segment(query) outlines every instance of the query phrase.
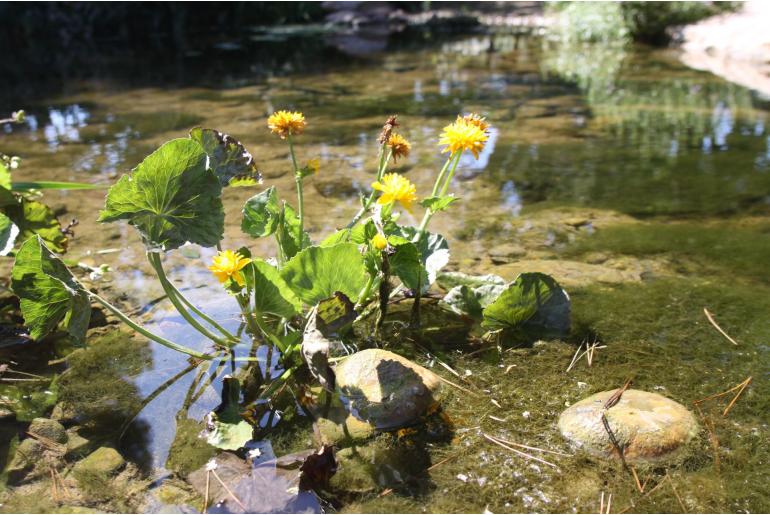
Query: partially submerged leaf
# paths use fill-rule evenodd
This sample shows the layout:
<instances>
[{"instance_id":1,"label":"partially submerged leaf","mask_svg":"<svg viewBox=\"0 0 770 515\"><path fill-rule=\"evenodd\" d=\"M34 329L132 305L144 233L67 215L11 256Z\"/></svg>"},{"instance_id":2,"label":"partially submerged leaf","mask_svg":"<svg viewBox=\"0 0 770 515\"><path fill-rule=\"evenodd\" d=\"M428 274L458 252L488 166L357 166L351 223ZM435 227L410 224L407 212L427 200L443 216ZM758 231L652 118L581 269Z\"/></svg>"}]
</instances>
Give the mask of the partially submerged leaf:
<instances>
[{"instance_id":1,"label":"partially submerged leaf","mask_svg":"<svg viewBox=\"0 0 770 515\"><path fill-rule=\"evenodd\" d=\"M175 139L164 144L140 163L130 175L125 175L108 191L105 208L99 215L99 222L110 222L125 219L139 230L146 245L152 249L171 250L179 247L188 241L206 247L216 246L224 234L224 212L221 200L221 185L213 172L206 167L207 155L199 144L189 139Z\"/></svg>"},{"instance_id":2,"label":"partially submerged leaf","mask_svg":"<svg viewBox=\"0 0 770 515\"><path fill-rule=\"evenodd\" d=\"M10 218L1 213L0 214L0 256L7 256L13 248L14 244L19 233L19 229Z\"/></svg>"},{"instance_id":3,"label":"partially submerged leaf","mask_svg":"<svg viewBox=\"0 0 770 515\"><path fill-rule=\"evenodd\" d=\"M22 199L20 203L16 203L12 206L6 207L5 213L19 228L18 240L25 241L35 235L40 236L48 247L55 252L62 253L66 251L68 240L61 230L61 226L53 212L48 206L39 202Z\"/></svg>"},{"instance_id":4,"label":"partially submerged leaf","mask_svg":"<svg viewBox=\"0 0 770 515\"><path fill-rule=\"evenodd\" d=\"M12 272L12 290L20 299L20 307L32 339L40 339L56 329L60 322L69 334L78 341L83 341L90 318L91 311L89 295L71 274L64 264L50 251L39 236L34 236L23 243L16 255L16 259Z\"/></svg>"},{"instance_id":5,"label":"partially submerged leaf","mask_svg":"<svg viewBox=\"0 0 770 515\"><path fill-rule=\"evenodd\" d=\"M238 380L227 375L223 380L222 393L222 402L219 407L208 415L206 422L207 427L203 434L210 445L226 450L235 450L244 447L246 443L252 439L253 427L241 416L239 404L240 398L240 384Z\"/></svg>"},{"instance_id":6,"label":"partially submerged leaf","mask_svg":"<svg viewBox=\"0 0 770 515\"><path fill-rule=\"evenodd\" d=\"M449 290L440 303L440 305L458 314L471 316L478 319L482 318L482 310L494 301L507 287L506 281L499 276L493 275L474 276L458 272L440 273L437 281L441 287Z\"/></svg>"},{"instance_id":7,"label":"partially submerged leaf","mask_svg":"<svg viewBox=\"0 0 770 515\"><path fill-rule=\"evenodd\" d=\"M266 237L272 235L278 227L280 219L280 210L281 210L275 188L271 186L265 190L247 200L242 212L243 214L241 225L243 232L255 238Z\"/></svg>"},{"instance_id":8,"label":"partially submerged leaf","mask_svg":"<svg viewBox=\"0 0 770 515\"><path fill-rule=\"evenodd\" d=\"M471 275L460 272L445 272L438 274L437 284L443 289L448 290L456 286L463 285L473 288L488 285L496 285L505 287L508 283L503 278L493 274L481 275Z\"/></svg>"},{"instance_id":9,"label":"partially submerged leaf","mask_svg":"<svg viewBox=\"0 0 770 515\"><path fill-rule=\"evenodd\" d=\"M260 183L262 179L252 156L241 143L229 135L216 130L197 127L190 130L190 138L198 143L209 157L209 169L214 172L222 187L233 185L234 181L238 185L244 185L244 181L250 181L254 184Z\"/></svg>"},{"instance_id":10,"label":"partially submerged leaf","mask_svg":"<svg viewBox=\"0 0 770 515\"><path fill-rule=\"evenodd\" d=\"M343 243L328 247L311 246L305 249L289 260L281 271L281 275L297 296L308 305L314 305L340 291L350 298L356 299L365 285L367 277L364 261L355 244L351 243Z\"/></svg>"},{"instance_id":11,"label":"partially submerged leaf","mask_svg":"<svg viewBox=\"0 0 770 515\"><path fill-rule=\"evenodd\" d=\"M493 331L498 330L532 331L542 336L563 336L568 334L570 326L570 301L566 293L551 276L540 273L522 273L483 311L483 327Z\"/></svg>"}]
</instances>

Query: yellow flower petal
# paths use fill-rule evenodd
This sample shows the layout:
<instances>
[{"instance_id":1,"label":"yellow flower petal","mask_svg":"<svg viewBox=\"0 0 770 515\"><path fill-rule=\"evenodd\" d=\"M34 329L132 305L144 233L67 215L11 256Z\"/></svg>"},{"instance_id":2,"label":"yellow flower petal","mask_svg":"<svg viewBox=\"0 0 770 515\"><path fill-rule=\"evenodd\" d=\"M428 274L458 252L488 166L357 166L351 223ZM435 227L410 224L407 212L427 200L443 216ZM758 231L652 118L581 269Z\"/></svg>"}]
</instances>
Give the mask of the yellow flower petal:
<instances>
[{"instance_id":1,"label":"yellow flower petal","mask_svg":"<svg viewBox=\"0 0 770 515\"><path fill-rule=\"evenodd\" d=\"M306 126L304 115L299 112L282 111L274 112L268 119L267 125L271 132L278 134L283 140L289 135L298 135L302 134Z\"/></svg>"},{"instance_id":2,"label":"yellow flower petal","mask_svg":"<svg viewBox=\"0 0 770 515\"><path fill-rule=\"evenodd\" d=\"M379 250L383 250L387 245L388 244L387 239L383 236L381 234L377 233L371 240L372 244L375 248Z\"/></svg>"},{"instance_id":3,"label":"yellow flower petal","mask_svg":"<svg viewBox=\"0 0 770 515\"><path fill-rule=\"evenodd\" d=\"M383 193L377 202L382 205L398 201L407 211L411 212L411 203L417 200L416 191L416 186L403 176L395 173L390 173L383 176L381 181L372 183L372 188Z\"/></svg>"},{"instance_id":4,"label":"yellow flower petal","mask_svg":"<svg viewBox=\"0 0 770 515\"><path fill-rule=\"evenodd\" d=\"M243 277L240 271L253 260L249 258L245 258L238 253L230 250L227 250L219 252L212 260L212 265L208 267L211 272L219 282L224 283L231 277L238 285L243 286L244 282Z\"/></svg>"},{"instance_id":5,"label":"yellow flower petal","mask_svg":"<svg viewBox=\"0 0 770 515\"><path fill-rule=\"evenodd\" d=\"M454 154L455 152L468 150L472 152L475 158L478 159L479 152L483 149L488 137L486 130L490 125L484 120L476 115L470 115L463 118L458 117L457 121L445 127L439 141L439 145L446 145L442 152L447 153Z\"/></svg>"}]
</instances>

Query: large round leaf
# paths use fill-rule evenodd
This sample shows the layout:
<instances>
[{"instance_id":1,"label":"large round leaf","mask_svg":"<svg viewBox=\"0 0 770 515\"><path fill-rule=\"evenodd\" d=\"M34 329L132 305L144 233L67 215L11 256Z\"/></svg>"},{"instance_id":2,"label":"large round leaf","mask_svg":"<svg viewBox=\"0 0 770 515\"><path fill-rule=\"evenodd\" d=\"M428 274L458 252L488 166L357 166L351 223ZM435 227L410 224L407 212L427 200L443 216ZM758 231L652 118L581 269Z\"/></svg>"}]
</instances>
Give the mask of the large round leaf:
<instances>
[{"instance_id":1,"label":"large round leaf","mask_svg":"<svg viewBox=\"0 0 770 515\"><path fill-rule=\"evenodd\" d=\"M209 157L209 167L216 176L223 187L229 185L235 181L248 181L254 184L260 183L262 179L252 156L239 141L235 140L232 136L220 132L216 130L197 127L190 130L190 138L201 146Z\"/></svg>"},{"instance_id":2,"label":"large round leaf","mask_svg":"<svg viewBox=\"0 0 770 515\"><path fill-rule=\"evenodd\" d=\"M22 198L17 202L5 208L5 213L17 226L20 232L16 240L24 241L35 235L40 236L48 247L55 252L62 253L67 250L68 239L62 232L59 222L51 208L43 203Z\"/></svg>"},{"instance_id":3,"label":"large round leaf","mask_svg":"<svg viewBox=\"0 0 770 515\"><path fill-rule=\"evenodd\" d=\"M19 233L18 227L8 217L1 213L0 214L0 256L6 256L12 249Z\"/></svg>"},{"instance_id":4,"label":"large round leaf","mask_svg":"<svg viewBox=\"0 0 770 515\"><path fill-rule=\"evenodd\" d=\"M27 326L33 339L40 339L56 329L59 323L78 341L82 341L88 326L91 311L89 295L71 274L64 264L49 250L39 236L34 236L23 243L16 255L16 259L12 272L12 290L20 299L20 307Z\"/></svg>"},{"instance_id":5,"label":"large round leaf","mask_svg":"<svg viewBox=\"0 0 770 515\"><path fill-rule=\"evenodd\" d=\"M224 228L224 214L221 198L221 185L212 171L207 168L207 155L199 144L189 139L176 139L166 143L150 155L129 175L124 175L108 192L105 208L100 214L99 221L110 222L125 219L139 230L146 245L150 248L164 250L175 249L189 241L207 247L215 246L222 239Z\"/></svg>"},{"instance_id":6,"label":"large round leaf","mask_svg":"<svg viewBox=\"0 0 770 515\"><path fill-rule=\"evenodd\" d=\"M328 247L313 246L305 249L289 260L281 271L281 275L289 286L302 301L309 305L314 305L325 299L333 296L336 291L340 291L352 299L357 299L365 285L368 275L365 268L364 261L355 244L351 243L344 243Z\"/></svg>"}]
</instances>

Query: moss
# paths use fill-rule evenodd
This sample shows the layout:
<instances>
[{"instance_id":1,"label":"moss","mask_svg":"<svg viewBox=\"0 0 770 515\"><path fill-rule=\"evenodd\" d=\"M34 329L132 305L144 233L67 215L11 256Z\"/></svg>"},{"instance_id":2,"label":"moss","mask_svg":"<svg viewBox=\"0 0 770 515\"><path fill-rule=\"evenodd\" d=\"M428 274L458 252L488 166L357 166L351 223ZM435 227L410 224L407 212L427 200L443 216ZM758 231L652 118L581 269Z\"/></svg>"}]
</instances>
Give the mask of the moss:
<instances>
[{"instance_id":1,"label":"moss","mask_svg":"<svg viewBox=\"0 0 770 515\"><path fill-rule=\"evenodd\" d=\"M178 417L176 435L169 451L166 467L183 477L200 468L208 461L216 455L217 449L209 444L203 439L198 436L203 429L203 423L184 417Z\"/></svg>"}]
</instances>

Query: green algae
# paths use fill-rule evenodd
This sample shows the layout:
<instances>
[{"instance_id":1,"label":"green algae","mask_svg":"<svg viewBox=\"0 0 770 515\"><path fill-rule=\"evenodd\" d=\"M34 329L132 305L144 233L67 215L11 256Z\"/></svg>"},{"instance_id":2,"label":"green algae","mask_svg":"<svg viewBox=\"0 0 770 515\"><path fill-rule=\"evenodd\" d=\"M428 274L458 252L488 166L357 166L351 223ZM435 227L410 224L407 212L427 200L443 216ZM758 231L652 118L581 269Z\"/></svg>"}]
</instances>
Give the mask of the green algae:
<instances>
[{"instance_id":1,"label":"green algae","mask_svg":"<svg viewBox=\"0 0 770 515\"><path fill-rule=\"evenodd\" d=\"M208 444L204 439L200 438L200 433L205 427L203 423L184 417L177 417L176 423L177 427L174 440L169 450L169 454L166 464L167 468L175 472L181 477L185 477L202 466L217 454L218 449Z\"/></svg>"}]
</instances>

